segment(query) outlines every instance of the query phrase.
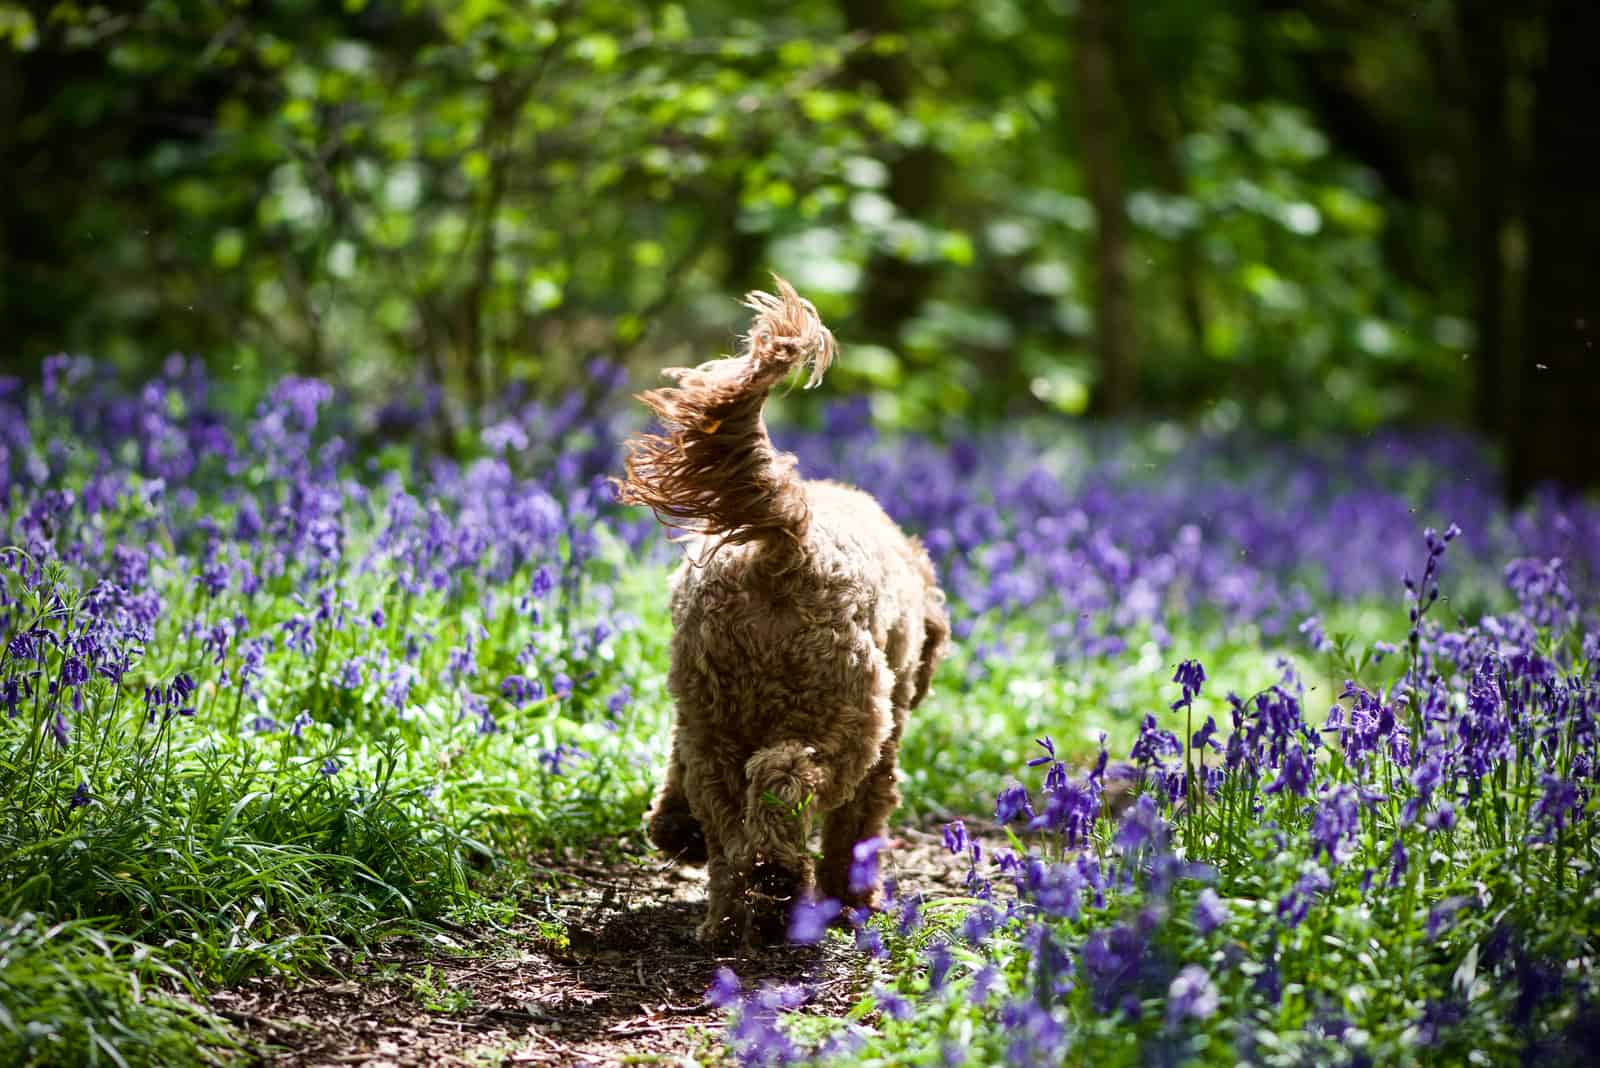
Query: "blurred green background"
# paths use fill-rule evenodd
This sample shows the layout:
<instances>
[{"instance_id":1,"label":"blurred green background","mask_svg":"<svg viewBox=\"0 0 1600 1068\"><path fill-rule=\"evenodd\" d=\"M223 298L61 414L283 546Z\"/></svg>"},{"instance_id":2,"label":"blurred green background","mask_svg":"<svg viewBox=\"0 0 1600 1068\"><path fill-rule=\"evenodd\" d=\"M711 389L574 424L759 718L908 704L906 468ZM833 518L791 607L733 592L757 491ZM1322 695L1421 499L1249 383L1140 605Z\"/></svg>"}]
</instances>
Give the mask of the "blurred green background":
<instances>
[{"instance_id":1,"label":"blurred green background","mask_svg":"<svg viewBox=\"0 0 1600 1068\"><path fill-rule=\"evenodd\" d=\"M829 394L867 393L882 424L927 429L1036 415L1149 416L1291 434L1443 422L1472 426L1503 447L1513 494L1542 479L1589 486L1600 471L1600 378L1591 346L1600 214L1590 162L1600 160L1595 5L1564 0L1509 5L1490 0L1161 0L793 0L789 3L433 0L0 3L0 357L28 378L53 351L83 352L145 374L173 350L202 355L222 376L247 385L288 371L324 376L373 409L422 397L447 441L510 395L551 394L581 383L598 357L624 365L632 381L730 349L744 318L730 299L777 269L815 300L846 346Z\"/></svg>"}]
</instances>

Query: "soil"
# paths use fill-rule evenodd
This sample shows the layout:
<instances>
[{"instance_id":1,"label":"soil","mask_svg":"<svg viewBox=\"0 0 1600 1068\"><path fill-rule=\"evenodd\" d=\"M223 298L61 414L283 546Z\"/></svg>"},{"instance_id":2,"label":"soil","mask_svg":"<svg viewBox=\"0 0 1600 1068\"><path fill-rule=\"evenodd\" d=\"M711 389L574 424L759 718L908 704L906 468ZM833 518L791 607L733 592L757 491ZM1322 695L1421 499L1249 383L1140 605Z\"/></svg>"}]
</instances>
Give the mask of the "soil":
<instances>
[{"instance_id":1,"label":"soil","mask_svg":"<svg viewBox=\"0 0 1600 1068\"><path fill-rule=\"evenodd\" d=\"M392 939L351 960L342 977L293 984L265 979L215 993L210 1007L240 1027L261 1065L357 1067L689 1064L721 1062L724 1014L703 999L718 966L731 966L747 990L764 980L803 981L818 991L803 1011L832 1016L844 1014L873 982L872 962L837 938L817 948L778 947L746 956L720 957L700 947L693 935L705 904L705 871L662 863L658 858L625 858L607 863L591 857L540 862L551 874L551 888L542 900L527 902L510 928L457 929L429 944L416 939ZM883 859L885 875L895 879L902 894L921 894L930 900L964 893L965 862L945 852L935 826L899 829Z\"/></svg>"}]
</instances>

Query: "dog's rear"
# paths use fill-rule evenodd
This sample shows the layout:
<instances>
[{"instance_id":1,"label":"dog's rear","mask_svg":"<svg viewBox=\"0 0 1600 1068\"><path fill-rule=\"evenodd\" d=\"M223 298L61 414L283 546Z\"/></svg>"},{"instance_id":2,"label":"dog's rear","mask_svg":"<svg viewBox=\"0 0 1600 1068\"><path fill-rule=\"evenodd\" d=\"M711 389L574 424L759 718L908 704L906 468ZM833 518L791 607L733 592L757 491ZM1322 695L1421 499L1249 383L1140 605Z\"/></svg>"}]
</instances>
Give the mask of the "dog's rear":
<instances>
[{"instance_id":1,"label":"dog's rear","mask_svg":"<svg viewBox=\"0 0 1600 1068\"><path fill-rule=\"evenodd\" d=\"M664 429L631 442L620 499L652 508L665 524L691 533L689 558L673 580L674 645L669 687L678 706L672 763L651 819L651 838L669 855L710 861L711 897L703 937L720 939L744 932L751 900L781 903L810 888L813 873L805 840L814 816L826 813L821 890L858 904L870 902L872 889L850 889L849 850L859 840L880 833L896 801L895 758L905 711L920 699L949 631L927 554L901 533L868 496L839 485L805 482L769 439L761 415L768 390L798 368L810 366L814 386L834 355L833 339L810 305L779 279L777 297L754 293L746 302L759 313L742 355L671 373L678 386L641 395Z\"/></svg>"}]
</instances>

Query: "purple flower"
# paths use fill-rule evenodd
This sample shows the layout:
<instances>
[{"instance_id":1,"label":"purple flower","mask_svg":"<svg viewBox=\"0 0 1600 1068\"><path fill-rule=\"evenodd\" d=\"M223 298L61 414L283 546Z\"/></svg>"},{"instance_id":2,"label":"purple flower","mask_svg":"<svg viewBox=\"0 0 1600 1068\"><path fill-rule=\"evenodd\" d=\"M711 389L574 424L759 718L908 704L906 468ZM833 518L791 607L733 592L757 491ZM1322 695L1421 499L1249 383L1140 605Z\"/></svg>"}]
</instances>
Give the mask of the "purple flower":
<instances>
[{"instance_id":1,"label":"purple flower","mask_svg":"<svg viewBox=\"0 0 1600 1068\"><path fill-rule=\"evenodd\" d=\"M1465 896L1457 896L1443 900L1431 908L1426 921L1425 932L1427 939L1431 942L1435 940L1453 925L1455 914L1462 909L1472 904L1472 899Z\"/></svg>"},{"instance_id":2,"label":"purple flower","mask_svg":"<svg viewBox=\"0 0 1600 1068\"><path fill-rule=\"evenodd\" d=\"M69 687L81 686L89 680L90 672L83 660L75 656L70 656L63 662L60 679L62 684Z\"/></svg>"},{"instance_id":3,"label":"purple flower","mask_svg":"<svg viewBox=\"0 0 1600 1068\"><path fill-rule=\"evenodd\" d=\"M1176 1026L1187 1018L1205 1020L1214 1015L1220 1004L1219 994L1208 972L1198 965L1191 964L1184 967L1172 981L1168 989L1167 1020L1169 1026Z\"/></svg>"},{"instance_id":4,"label":"purple flower","mask_svg":"<svg viewBox=\"0 0 1600 1068\"><path fill-rule=\"evenodd\" d=\"M1198 694L1207 677L1202 666L1196 659L1183 660L1178 666L1172 680L1180 685L1182 696L1179 701L1173 704L1173 709L1190 705Z\"/></svg>"},{"instance_id":5,"label":"purple flower","mask_svg":"<svg viewBox=\"0 0 1600 1068\"><path fill-rule=\"evenodd\" d=\"M1576 785L1572 782L1547 773L1542 773L1540 781L1543 792L1532 811L1532 818L1542 824L1544 829L1534 840L1539 841L1552 841L1568 824L1569 818L1579 810L1580 798Z\"/></svg>"},{"instance_id":6,"label":"purple flower","mask_svg":"<svg viewBox=\"0 0 1600 1068\"><path fill-rule=\"evenodd\" d=\"M1391 888L1399 887L1409 867L1409 858L1402 839L1396 836L1391 849L1390 871L1387 880L1387 885Z\"/></svg>"},{"instance_id":7,"label":"purple flower","mask_svg":"<svg viewBox=\"0 0 1600 1068\"><path fill-rule=\"evenodd\" d=\"M930 944L924 953L928 968L929 992L937 992L942 990L947 980L948 974L953 964L953 958L945 942L940 941Z\"/></svg>"},{"instance_id":8,"label":"purple flower","mask_svg":"<svg viewBox=\"0 0 1600 1068\"><path fill-rule=\"evenodd\" d=\"M996 821L1003 825L1011 822L1020 815L1025 815L1030 819L1035 816L1025 788L1020 784L1014 784L1005 788L997 795L996 806Z\"/></svg>"},{"instance_id":9,"label":"purple flower","mask_svg":"<svg viewBox=\"0 0 1600 1068\"><path fill-rule=\"evenodd\" d=\"M852 862L848 874L849 888L852 893L863 894L872 890L877 886L879 877L879 865L878 854L887 844L887 839L881 836L876 836L856 843L852 849Z\"/></svg>"},{"instance_id":10,"label":"purple flower","mask_svg":"<svg viewBox=\"0 0 1600 1068\"><path fill-rule=\"evenodd\" d=\"M1230 912L1227 906L1212 888L1207 887L1198 895L1194 909L1194 921L1197 929L1202 936L1208 935L1228 921Z\"/></svg>"},{"instance_id":11,"label":"purple flower","mask_svg":"<svg viewBox=\"0 0 1600 1068\"><path fill-rule=\"evenodd\" d=\"M320 770L320 774L325 777L331 777L339 773L343 766L342 762L336 758L329 756L324 762Z\"/></svg>"},{"instance_id":12,"label":"purple flower","mask_svg":"<svg viewBox=\"0 0 1600 1068\"><path fill-rule=\"evenodd\" d=\"M1269 795L1278 793L1286 789L1295 794L1304 797L1308 792L1313 776L1313 763L1300 743L1296 743L1285 754L1276 779L1266 787L1264 792Z\"/></svg>"},{"instance_id":13,"label":"purple flower","mask_svg":"<svg viewBox=\"0 0 1600 1068\"><path fill-rule=\"evenodd\" d=\"M1277 917L1287 927L1294 928L1305 919L1315 896L1327 890L1331 885L1328 875L1319 867L1314 866L1301 876L1289 893L1277 902Z\"/></svg>"},{"instance_id":14,"label":"purple flower","mask_svg":"<svg viewBox=\"0 0 1600 1068\"><path fill-rule=\"evenodd\" d=\"M953 855L958 855L966 850L968 842L967 832L963 821L956 820L943 826L943 843L946 849Z\"/></svg>"},{"instance_id":15,"label":"purple flower","mask_svg":"<svg viewBox=\"0 0 1600 1068\"><path fill-rule=\"evenodd\" d=\"M1116 837L1116 845L1126 853L1132 853L1148 843L1161 844L1165 837L1166 829L1165 824L1148 794L1144 794L1126 811Z\"/></svg>"},{"instance_id":16,"label":"purple flower","mask_svg":"<svg viewBox=\"0 0 1600 1068\"><path fill-rule=\"evenodd\" d=\"M548 565L543 565L538 568L533 577L531 588L534 597L542 599L554 589L556 585L555 574Z\"/></svg>"},{"instance_id":17,"label":"purple flower","mask_svg":"<svg viewBox=\"0 0 1600 1068\"><path fill-rule=\"evenodd\" d=\"M1053 741L1048 735L1035 741L1044 750L1046 755L1033 758L1027 761L1027 767L1036 767L1055 761L1056 755Z\"/></svg>"},{"instance_id":18,"label":"purple flower","mask_svg":"<svg viewBox=\"0 0 1600 1068\"><path fill-rule=\"evenodd\" d=\"M903 1021L911 1018L913 1014L912 1007L908 1000L894 991L880 985L873 988L873 995L878 1007L885 1017L899 1021Z\"/></svg>"},{"instance_id":19,"label":"purple flower","mask_svg":"<svg viewBox=\"0 0 1600 1068\"><path fill-rule=\"evenodd\" d=\"M89 805L93 800L88 783L81 780L69 801L69 809L77 809Z\"/></svg>"},{"instance_id":20,"label":"purple flower","mask_svg":"<svg viewBox=\"0 0 1600 1068\"><path fill-rule=\"evenodd\" d=\"M1359 829L1359 807L1357 789L1347 784L1342 784L1327 791L1317 810L1310 833L1313 845L1313 859L1325 852L1330 864L1341 864L1354 854L1355 837Z\"/></svg>"},{"instance_id":21,"label":"purple flower","mask_svg":"<svg viewBox=\"0 0 1600 1068\"><path fill-rule=\"evenodd\" d=\"M613 716L619 715L630 703L632 699L632 690L627 684L623 684L620 688L607 699L606 705L608 713Z\"/></svg>"},{"instance_id":22,"label":"purple flower","mask_svg":"<svg viewBox=\"0 0 1600 1068\"><path fill-rule=\"evenodd\" d=\"M1127 996L1134 995L1140 964L1146 952L1144 937L1137 928L1124 924L1118 924L1108 930L1100 929L1091 932L1081 949L1082 969L1091 993L1091 1000L1096 1012L1107 1015L1124 1004Z\"/></svg>"},{"instance_id":23,"label":"purple flower","mask_svg":"<svg viewBox=\"0 0 1600 1068\"><path fill-rule=\"evenodd\" d=\"M1313 615L1306 618L1298 627L1299 632L1306 637L1307 642L1315 652L1322 653L1330 651L1335 647L1326 634L1319 616Z\"/></svg>"},{"instance_id":24,"label":"purple flower","mask_svg":"<svg viewBox=\"0 0 1600 1068\"><path fill-rule=\"evenodd\" d=\"M815 900L803 897L794 905L791 915L787 935L789 942L804 945L814 945L824 937L830 924L841 912L841 903L832 897Z\"/></svg>"},{"instance_id":25,"label":"purple flower","mask_svg":"<svg viewBox=\"0 0 1600 1068\"><path fill-rule=\"evenodd\" d=\"M1162 763L1162 757L1179 755L1182 751L1182 745L1177 736L1170 731L1159 728L1154 715L1147 714L1142 722L1140 735L1130 753L1130 759L1142 764L1153 764L1159 767Z\"/></svg>"},{"instance_id":26,"label":"purple flower","mask_svg":"<svg viewBox=\"0 0 1600 1068\"><path fill-rule=\"evenodd\" d=\"M857 951L876 959L885 959L888 955L880 933L876 928L864 923L856 928L855 942Z\"/></svg>"},{"instance_id":27,"label":"purple flower","mask_svg":"<svg viewBox=\"0 0 1600 1068\"><path fill-rule=\"evenodd\" d=\"M717 1008L727 1008L739 1002L741 989L739 980L734 972L726 966L722 966L717 969L712 982L706 993L706 1001Z\"/></svg>"},{"instance_id":28,"label":"purple flower","mask_svg":"<svg viewBox=\"0 0 1600 1068\"><path fill-rule=\"evenodd\" d=\"M291 723L290 731L293 737L297 739L301 738L303 730L307 727L313 725L314 721L309 710L301 710Z\"/></svg>"},{"instance_id":29,"label":"purple flower","mask_svg":"<svg viewBox=\"0 0 1600 1068\"><path fill-rule=\"evenodd\" d=\"M568 765L574 764L580 760L588 758L589 754L578 748L564 743L560 743L552 749L541 750L537 757L541 765L552 776L561 776Z\"/></svg>"}]
</instances>

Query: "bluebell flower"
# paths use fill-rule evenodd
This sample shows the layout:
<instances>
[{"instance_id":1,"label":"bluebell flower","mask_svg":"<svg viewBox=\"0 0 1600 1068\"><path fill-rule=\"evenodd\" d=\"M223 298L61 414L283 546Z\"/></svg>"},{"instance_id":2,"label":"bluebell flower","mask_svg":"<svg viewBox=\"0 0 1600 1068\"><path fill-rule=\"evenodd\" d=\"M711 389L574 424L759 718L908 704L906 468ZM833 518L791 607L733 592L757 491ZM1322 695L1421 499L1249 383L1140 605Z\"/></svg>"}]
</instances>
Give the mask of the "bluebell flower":
<instances>
[{"instance_id":1,"label":"bluebell flower","mask_svg":"<svg viewBox=\"0 0 1600 1068\"><path fill-rule=\"evenodd\" d=\"M968 843L967 832L963 821L956 820L944 825L943 830L943 845L953 855L958 855L965 851Z\"/></svg>"},{"instance_id":2,"label":"bluebell flower","mask_svg":"<svg viewBox=\"0 0 1600 1068\"><path fill-rule=\"evenodd\" d=\"M1197 930L1203 936L1208 935L1228 921L1231 912L1213 888L1207 887L1198 895L1194 908L1194 920Z\"/></svg>"},{"instance_id":3,"label":"bluebell flower","mask_svg":"<svg viewBox=\"0 0 1600 1068\"><path fill-rule=\"evenodd\" d=\"M66 686L71 687L81 686L89 680L90 674L88 667L80 657L70 656L63 662L60 675L61 683Z\"/></svg>"},{"instance_id":4,"label":"bluebell flower","mask_svg":"<svg viewBox=\"0 0 1600 1068\"><path fill-rule=\"evenodd\" d=\"M795 903L791 913L787 936L790 942L802 945L812 945L824 938L829 926L840 913L841 905L838 900L831 898L816 900L802 898Z\"/></svg>"},{"instance_id":5,"label":"bluebell flower","mask_svg":"<svg viewBox=\"0 0 1600 1068\"><path fill-rule=\"evenodd\" d=\"M907 896L901 903L897 925L897 932L902 937L908 937L922 926L921 908L922 900L921 894Z\"/></svg>"},{"instance_id":6,"label":"bluebell flower","mask_svg":"<svg viewBox=\"0 0 1600 1068\"><path fill-rule=\"evenodd\" d=\"M968 911L963 923L962 931L964 939L975 948L981 946L999 925L1000 916L993 906L986 903Z\"/></svg>"},{"instance_id":7,"label":"bluebell flower","mask_svg":"<svg viewBox=\"0 0 1600 1068\"><path fill-rule=\"evenodd\" d=\"M886 959L888 954L879 931L873 926L864 923L857 927L855 934L855 943L857 951L876 959Z\"/></svg>"},{"instance_id":8,"label":"bluebell flower","mask_svg":"<svg viewBox=\"0 0 1600 1068\"><path fill-rule=\"evenodd\" d=\"M86 781L80 781L69 801L69 809L76 809L88 806L93 800L89 786Z\"/></svg>"},{"instance_id":9,"label":"bluebell flower","mask_svg":"<svg viewBox=\"0 0 1600 1068\"><path fill-rule=\"evenodd\" d=\"M1312 760L1307 756L1302 745L1296 742L1285 754L1276 779L1266 787L1264 792L1269 795L1278 793L1286 789L1299 796L1305 796L1309 790L1314 770Z\"/></svg>"},{"instance_id":10,"label":"bluebell flower","mask_svg":"<svg viewBox=\"0 0 1600 1068\"><path fill-rule=\"evenodd\" d=\"M1220 997L1209 973L1198 965L1190 964L1183 967L1169 985L1167 1003L1167 1022L1169 1026L1176 1026L1187 1018L1206 1020L1215 1014L1220 1004Z\"/></svg>"},{"instance_id":11,"label":"bluebell flower","mask_svg":"<svg viewBox=\"0 0 1600 1068\"><path fill-rule=\"evenodd\" d=\"M535 573L532 579L531 589L534 596L541 599L552 591L556 585L555 573L548 565L541 565Z\"/></svg>"},{"instance_id":12,"label":"bluebell flower","mask_svg":"<svg viewBox=\"0 0 1600 1068\"><path fill-rule=\"evenodd\" d=\"M996 806L996 821L1003 825L1023 815L1030 819L1035 816L1025 788L1020 784L1014 784L1005 788L997 795Z\"/></svg>"},{"instance_id":13,"label":"bluebell flower","mask_svg":"<svg viewBox=\"0 0 1600 1068\"><path fill-rule=\"evenodd\" d=\"M1173 709L1191 704L1200 691L1207 677L1201 664L1196 660L1183 660L1178 666L1172 680L1180 685L1182 696L1178 702L1173 705Z\"/></svg>"},{"instance_id":14,"label":"bluebell flower","mask_svg":"<svg viewBox=\"0 0 1600 1068\"><path fill-rule=\"evenodd\" d=\"M344 764L336 758L328 756L325 760L320 770L320 774L325 777L331 777L337 774L342 768Z\"/></svg>"},{"instance_id":15,"label":"bluebell flower","mask_svg":"<svg viewBox=\"0 0 1600 1068\"><path fill-rule=\"evenodd\" d=\"M1541 832L1531 838L1535 841L1552 841L1568 824L1569 819L1579 810L1580 798L1576 785L1571 781L1545 772L1540 775L1542 794L1534 806L1530 816L1542 826Z\"/></svg>"},{"instance_id":16,"label":"bluebell flower","mask_svg":"<svg viewBox=\"0 0 1600 1068\"><path fill-rule=\"evenodd\" d=\"M1465 896L1454 896L1439 902L1429 910L1425 926L1425 933L1428 940L1433 942L1453 925L1455 914L1462 909L1472 904L1472 899Z\"/></svg>"},{"instance_id":17,"label":"bluebell flower","mask_svg":"<svg viewBox=\"0 0 1600 1068\"><path fill-rule=\"evenodd\" d=\"M291 723L290 731L293 737L297 739L301 738L304 728L313 725L314 721L309 710L301 710Z\"/></svg>"},{"instance_id":18,"label":"bluebell flower","mask_svg":"<svg viewBox=\"0 0 1600 1068\"><path fill-rule=\"evenodd\" d=\"M570 746L565 743L559 743L555 748L542 750L538 753L538 761L549 774L556 776L562 775L567 767L580 760L587 759L589 754L574 746Z\"/></svg>"},{"instance_id":19,"label":"bluebell flower","mask_svg":"<svg viewBox=\"0 0 1600 1068\"><path fill-rule=\"evenodd\" d=\"M1280 899L1277 905L1277 916L1286 927L1294 928L1305 919L1315 897L1330 888L1331 883L1325 871L1319 867L1313 866L1302 875L1287 895Z\"/></svg>"},{"instance_id":20,"label":"bluebell flower","mask_svg":"<svg viewBox=\"0 0 1600 1068\"><path fill-rule=\"evenodd\" d=\"M740 998L741 988L737 975L727 966L720 966L715 972L712 983L706 993L706 1001L715 1007L724 1009L736 1004Z\"/></svg>"},{"instance_id":21,"label":"bluebell flower","mask_svg":"<svg viewBox=\"0 0 1600 1068\"><path fill-rule=\"evenodd\" d=\"M1392 844L1389 874L1387 878L1387 886L1394 888L1400 885L1409 867L1409 858L1402 839L1397 836Z\"/></svg>"},{"instance_id":22,"label":"bluebell flower","mask_svg":"<svg viewBox=\"0 0 1600 1068\"><path fill-rule=\"evenodd\" d=\"M891 989L884 987L880 984L873 988L873 995L878 1008L885 1017L898 1021L903 1021L911 1018L913 1014L912 1007L908 1000Z\"/></svg>"},{"instance_id":23,"label":"bluebell flower","mask_svg":"<svg viewBox=\"0 0 1600 1068\"><path fill-rule=\"evenodd\" d=\"M946 943L942 941L935 941L928 946L923 954L928 968L928 980L930 992L937 992L943 989L954 960Z\"/></svg>"},{"instance_id":24,"label":"bluebell flower","mask_svg":"<svg viewBox=\"0 0 1600 1068\"><path fill-rule=\"evenodd\" d=\"M985 963L974 974L968 997L972 1005L982 1008L993 993L1005 987L999 969L991 963Z\"/></svg>"},{"instance_id":25,"label":"bluebell flower","mask_svg":"<svg viewBox=\"0 0 1600 1068\"><path fill-rule=\"evenodd\" d=\"M1089 934L1081 950L1082 971L1091 993L1091 1001L1097 1013L1108 1014L1122 1006L1126 996L1132 994L1146 950L1145 940L1137 928L1124 924L1118 924L1109 929L1097 929Z\"/></svg>"},{"instance_id":26,"label":"bluebell flower","mask_svg":"<svg viewBox=\"0 0 1600 1068\"><path fill-rule=\"evenodd\" d=\"M852 848L852 862L848 871L849 888L852 893L863 894L877 887L879 875L879 853L887 844L887 839L881 836L876 836L856 843Z\"/></svg>"},{"instance_id":27,"label":"bluebell flower","mask_svg":"<svg viewBox=\"0 0 1600 1068\"><path fill-rule=\"evenodd\" d=\"M608 713L613 716L619 715L628 705L632 699L631 687L624 683L620 688L607 699L606 705Z\"/></svg>"},{"instance_id":28,"label":"bluebell flower","mask_svg":"<svg viewBox=\"0 0 1600 1068\"><path fill-rule=\"evenodd\" d=\"M1327 791L1317 809L1310 834L1313 845L1313 858L1325 853L1331 865L1343 863L1353 855L1356 835L1359 830L1359 814L1358 793L1355 787L1342 783Z\"/></svg>"}]
</instances>

